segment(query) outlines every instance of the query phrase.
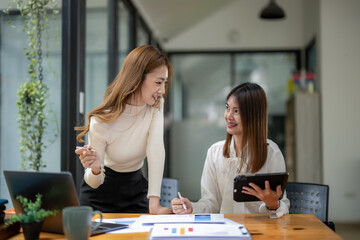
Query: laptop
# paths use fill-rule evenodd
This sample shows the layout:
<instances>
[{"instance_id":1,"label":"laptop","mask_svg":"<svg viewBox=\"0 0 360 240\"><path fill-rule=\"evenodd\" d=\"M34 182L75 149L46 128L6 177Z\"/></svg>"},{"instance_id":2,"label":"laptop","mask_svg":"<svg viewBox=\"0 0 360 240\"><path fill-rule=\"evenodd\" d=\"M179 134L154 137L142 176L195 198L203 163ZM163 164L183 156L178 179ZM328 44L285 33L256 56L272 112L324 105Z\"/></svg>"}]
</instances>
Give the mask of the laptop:
<instances>
[{"instance_id":1,"label":"laptop","mask_svg":"<svg viewBox=\"0 0 360 240\"><path fill-rule=\"evenodd\" d=\"M33 201L35 200L35 195L38 193L42 194L42 209L51 210L60 209L60 212L55 216L51 216L44 219L44 223L42 227L42 231L47 232L63 234L62 213L62 209L69 206L80 206L72 176L71 172L59 172L55 173L51 172L41 172L19 171L9 171L5 170L4 175L16 214L24 213L21 203L16 198L17 195L21 195ZM92 236L95 235L129 227L126 225L121 224L105 223L103 222L97 229L92 232Z\"/></svg>"}]
</instances>

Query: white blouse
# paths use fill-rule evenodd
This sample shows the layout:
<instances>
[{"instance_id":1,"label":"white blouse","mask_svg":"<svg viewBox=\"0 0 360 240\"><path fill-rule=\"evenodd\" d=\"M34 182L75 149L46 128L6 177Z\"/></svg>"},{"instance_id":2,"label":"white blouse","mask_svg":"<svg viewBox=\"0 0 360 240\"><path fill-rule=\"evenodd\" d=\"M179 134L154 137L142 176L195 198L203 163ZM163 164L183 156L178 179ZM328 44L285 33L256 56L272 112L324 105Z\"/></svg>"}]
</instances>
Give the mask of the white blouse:
<instances>
[{"instance_id":1,"label":"white blouse","mask_svg":"<svg viewBox=\"0 0 360 240\"><path fill-rule=\"evenodd\" d=\"M286 196L286 191L283 196L283 197L280 201L280 206L275 213L268 210L262 201L246 202L237 202L233 200L233 181L236 176L240 174L250 174L245 172L246 166L243 166L240 173L237 172L239 161L234 148L234 142L232 139L230 151L230 158L225 158L222 153L225 141L221 141L214 144L208 149L207 155L201 179L201 199L197 202L192 203L194 213L219 213L230 214L239 213L244 214L267 213L272 217L280 217L283 215L288 213L290 203ZM267 140L268 144L268 150L267 159L264 165L257 173L266 173L285 172L286 170L285 162L282 154L277 145L272 140Z\"/></svg>"}]
</instances>

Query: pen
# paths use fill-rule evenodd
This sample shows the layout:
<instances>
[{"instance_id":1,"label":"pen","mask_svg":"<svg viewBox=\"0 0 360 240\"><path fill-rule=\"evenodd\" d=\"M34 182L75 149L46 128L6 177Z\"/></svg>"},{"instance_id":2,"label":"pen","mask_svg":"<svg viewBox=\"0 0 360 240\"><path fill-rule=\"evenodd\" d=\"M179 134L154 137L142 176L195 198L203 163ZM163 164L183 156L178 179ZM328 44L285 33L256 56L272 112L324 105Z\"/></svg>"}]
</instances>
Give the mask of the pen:
<instances>
[{"instance_id":1,"label":"pen","mask_svg":"<svg viewBox=\"0 0 360 240\"><path fill-rule=\"evenodd\" d=\"M76 146L76 149L82 149L83 148L90 151L95 152L95 150L91 148L88 147Z\"/></svg>"},{"instance_id":2,"label":"pen","mask_svg":"<svg viewBox=\"0 0 360 240\"><path fill-rule=\"evenodd\" d=\"M184 209L187 210L187 208L184 202L183 204L182 204ZM178 195L181 201L182 196L181 195L179 191L178 194Z\"/></svg>"}]
</instances>

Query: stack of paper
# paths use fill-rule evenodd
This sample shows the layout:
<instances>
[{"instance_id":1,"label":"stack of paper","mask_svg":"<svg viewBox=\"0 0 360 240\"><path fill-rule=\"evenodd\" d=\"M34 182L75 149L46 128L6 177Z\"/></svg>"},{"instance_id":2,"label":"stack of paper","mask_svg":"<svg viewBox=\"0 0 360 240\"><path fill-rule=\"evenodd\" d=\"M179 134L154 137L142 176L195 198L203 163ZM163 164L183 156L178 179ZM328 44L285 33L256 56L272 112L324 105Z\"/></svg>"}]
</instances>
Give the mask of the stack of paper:
<instances>
[{"instance_id":1,"label":"stack of paper","mask_svg":"<svg viewBox=\"0 0 360 240\"><path fill-rule=\"evenodd\" d=\"M145 232L151 231L150 236L150 240L176 240L183 239L192 240L190 239L199 240L216 240L220 239L229 240L233 240L237 239L242 240L250 240L251 236L244 225L240 224L229 219L225 218L223 214L197 214L177 215L142 215L137 218L106 219L103 221L109 221L115 223L128 224L129 228L119 230L112 233L122 233Z\"/></svg>"},{"instance_id":2,"label":"stack of paper","mask_svg":"<svg viewBox=\"0 0 360 240\"><path fill-rule=\"evenodd\" d=\"M183 239L192 240L233 240L237 239L242 240L247 239L251 239L251 236L245 227L241 224L237 225L217 224L155 224L151 232L150 236L150 240L176 240Z\"/></svg>"},{"instance_id":3,"label":"stack of paper","mask_svg":"<svg viewBox=\"0 0 360 240\"><path fill-rule=\"evenodd\" d=\"M133 225L135 227L140 226L152 226L155 224L165 224L169 223L174 224L184 224L189 223L198 224L202 224L206 223L211 224L225 224L225 219L223 214L194 214L178 215L172 214L174 215L141 215L138 219Z\"/></svg>"},{"instance_id":4,"label":"stack of paper","mask_svg":"<svg viewBox=\"0 0 360 240\"><path fill-rule=\"evenodd\" d=\"M244 225L237 223L225 218L223 214L191 214L187 215L141 215L133 225L133 227L149 226L153 226L151 231L150 238L152 240L179 240L177 239L215 240L219 239L232 240L238 239L243 240L251 239L251 235L247 230Z\"/></svg>"}]
</instances>

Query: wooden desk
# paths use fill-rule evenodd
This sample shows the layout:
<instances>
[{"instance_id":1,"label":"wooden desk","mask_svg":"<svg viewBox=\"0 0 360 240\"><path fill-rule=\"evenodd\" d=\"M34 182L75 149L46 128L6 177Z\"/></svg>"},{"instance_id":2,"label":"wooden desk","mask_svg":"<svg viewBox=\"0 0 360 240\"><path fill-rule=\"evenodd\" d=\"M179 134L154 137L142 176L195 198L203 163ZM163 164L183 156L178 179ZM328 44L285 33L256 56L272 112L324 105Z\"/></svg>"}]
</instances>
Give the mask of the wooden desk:
<instances>
[{"instance_id":1,"label":"wooden desk","mask_svg":"<svg viewBox=\"0 0 360 240\"><path fill-rule=\"evenodd\" d=\"M250 232L253 240L270 239L274 240L277 239L313 239L311 240L320 239L324 239L328 240L335 239L343 239L325 225L313 215L307 214L290 214L278 219L270 219L267 215L253 214L225 214L225 217L245 225ZM129 233L127 234L104 234L95 236L90 238L91 240L110 239L144 240L148 238L148 233ZM122 218L137 217L142 214L104 214L104 218ZM40 233L40 239L66 239L63 235L44 233ZM24 240L22 233L9 238L12 240Z\"/></svg>"}]
</instances>

